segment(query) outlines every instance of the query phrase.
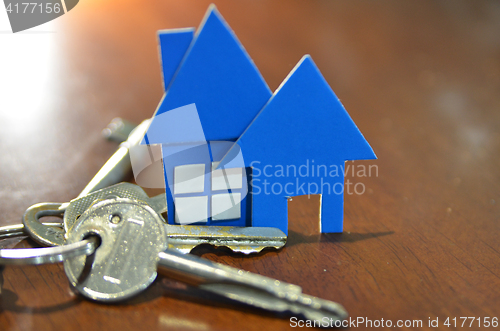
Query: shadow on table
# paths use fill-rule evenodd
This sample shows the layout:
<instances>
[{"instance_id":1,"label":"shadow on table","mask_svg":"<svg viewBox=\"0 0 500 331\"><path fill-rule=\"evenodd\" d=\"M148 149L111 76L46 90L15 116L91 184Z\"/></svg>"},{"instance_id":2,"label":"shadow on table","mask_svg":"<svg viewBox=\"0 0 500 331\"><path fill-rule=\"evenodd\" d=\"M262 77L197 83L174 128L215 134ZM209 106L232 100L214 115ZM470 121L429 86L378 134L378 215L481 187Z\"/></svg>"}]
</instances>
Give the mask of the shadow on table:
<instances>
[{"instance_id":1,"label":"shadow on table","mask_svg":"<svg viewBox=\"0 0 500 331\"><path fill-rule=\"evenodd\" d=\"M285 247L290 247L299 244L322 243L328 242L333 243L352 243L376 238L394 234L394 231L390 231L370 233L359 233L351 232L337 233L321 234L305 235L305 234L289 230L288 238L287 243Z\"/></svg>"},{"instance_id":2,"label":"shadow on table","mask_svg":"<svg viewBox=\"0 0 500 331\"><path fill-rule=\"evenodd\" d=\"M166 297L173 299L202 305L206 305L210 307L215 307L218 309L224 309L237 310L242 312L255 314L261 316L272 318L278 317L283 318L290 315L283 313L275 313L262 309L256 307L252 307L236 301L234 301L220 295L213 293L172 280L163 277L157 281L158 285L161 289L162 294Z\"/></svg>"},{"instance_id":3,"label":"shadow on table","mask_svg":"<svg viewBox=\"0 0 500 331\"><path fill-rule=\"evenodd\" d=\"M20 305L17 302L19 298L15 292L2 288L0 295L0 313L7 311L19 313L39 314L43 314L61 311L72 307L77 305L83 300L79 297L73 298L69 301L49 306L39 307L26 306Z\"/></svg>"},{"instance_id":4,"label":"shadow on table","mask_svg":"<svg viewBox=\"0 0 500 331\"><path fill-rule=\"evenodd\" d=\"M376 238L394 234L394 231L390 231L370 233L363 233L349 232L339 233L319 234L308 235L295 231L289 230L287 242L284 248L294 246L300 244L325 243L352 243ZM280 251L273 248L264 248L261 252L248 255L238 252L234 252L230 249L226 247L217 247L207 244L203 244L194 248L191 253L195 255L203 257L206 254L211 254L219 257L230 256L234 258L261 257L265 255L279 253Z\"/></svg>"}]
</instances>

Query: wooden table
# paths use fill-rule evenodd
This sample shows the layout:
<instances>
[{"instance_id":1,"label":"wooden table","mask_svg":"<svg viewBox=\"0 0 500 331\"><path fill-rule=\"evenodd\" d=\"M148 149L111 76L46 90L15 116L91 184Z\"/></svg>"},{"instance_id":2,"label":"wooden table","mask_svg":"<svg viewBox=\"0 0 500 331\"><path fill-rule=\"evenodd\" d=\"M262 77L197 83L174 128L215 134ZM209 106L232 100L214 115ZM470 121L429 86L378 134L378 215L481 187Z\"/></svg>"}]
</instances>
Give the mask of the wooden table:
<instances>
[{"instance_id":1,"label":"wooden table","mask_svg":"<svg viewBox=\"0 0 500 331\"><path fill-rule=\"evenodd\" d=\"M319 235L316 220L317 196L294 198L289 205L290 234L286 248L249 257L208 248L195 252L202 257L303 286L304 292L343 303L353 319L362 318L377 321L422 321L424 329L436 317L442 329L447 318L461 330L462 317L475 317L472 328L469 319L463 329L474 329L487 318L500 317L500 36L500 8L495 1L456 2L344 1L267 1L243 2L217 1L218 8L239 38L274 91L304 53L310 54L380 159L355 162L350 165L376 165L379 171L370 177L348 176L351 182L364 184L365 194L345 195L345 233ZM137 122L152 115L162 95L156 35L158 29L198 26L210 2L202 1L110 1L82 0L72 11L49 24L23 34L0 33L1 56L0 91L0 208L2 225L18 223L27 206L42 201L67 201L74 198L116 148L116 144L102 140L100 132L114 116ZM131 301L114 306L87 301L71 291L61 264L34 267L5 267L0 298L0 330L154 330L158 329L231 330L271 330L288 328L291 321L225 302L213 302L210 296L165 279L158 279L151 288ZM36 244L24 240L18 247Z\"/></svg>"}]
</instances>

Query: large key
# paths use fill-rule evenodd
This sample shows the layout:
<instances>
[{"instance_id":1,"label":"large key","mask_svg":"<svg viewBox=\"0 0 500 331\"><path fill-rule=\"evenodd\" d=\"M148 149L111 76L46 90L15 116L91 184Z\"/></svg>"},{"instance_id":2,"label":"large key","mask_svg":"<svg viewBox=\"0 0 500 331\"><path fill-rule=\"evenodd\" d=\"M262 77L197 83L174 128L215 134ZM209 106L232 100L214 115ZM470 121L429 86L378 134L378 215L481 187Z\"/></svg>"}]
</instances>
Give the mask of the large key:
<instances>
[{"instance_id":1,"label":"large key","mask_svg":"<svg viewBox=\"0 0 500 331\"><path fill-rule=\"evenodd\" d=\"M169 248L174 248L182 252L187 253L197 246L203 244L228 247L233 251L247 254L259 252L265 248L272 248L279 249L286 244L287 236L280 230L276 228L246 227L217 226L175 225L168 224L164 221L169 238ZM52 213L57 213L58 209L56 204L41 204L27 211L24 217L25 223L32 234L39 234L41 230L49 233L43 237L45 245L64 245L66 240L63 234L69 233L74 225L85 211L91 207L95 202L107 199L124 198L147 204L159 215L167 210L165 194L161 194L151 198L147 195L143 189L137 185L129 183L121 183L88 194L67 203L63 219L64 230L40 225L37 217L40 213L40 208L45 206L44 212L48 212L52 207ZM40 236L34 238L40 241ZM52 239L51 243L46 239Z\"/></svg>"},{"instance_id":2,"label":"large key","mask_svg":"<svg viewBox=\"0 0 500 331\"><path fill-rule=\"evenodd\" d=\"M84 212L68 234L68 243L74 243L93 235L100 236L101 243L91 261L90 272L88 272L89 261L84 257L71 258L64 262L64 269L72 285L85 297L99 301L119 301L137 294L149 286L157 276L157 272L235 301L272 311L291 314L306 318L319 320L326 317L335 321L345 319L347 314L343 307L336 303L302 294L301 287L223 265L189 254L184 255L175 250L168 249L168 236L165 232L166 228L160 216L148 205L135 201L119 198L100 201Z\"/></svg>"}]
</instances>

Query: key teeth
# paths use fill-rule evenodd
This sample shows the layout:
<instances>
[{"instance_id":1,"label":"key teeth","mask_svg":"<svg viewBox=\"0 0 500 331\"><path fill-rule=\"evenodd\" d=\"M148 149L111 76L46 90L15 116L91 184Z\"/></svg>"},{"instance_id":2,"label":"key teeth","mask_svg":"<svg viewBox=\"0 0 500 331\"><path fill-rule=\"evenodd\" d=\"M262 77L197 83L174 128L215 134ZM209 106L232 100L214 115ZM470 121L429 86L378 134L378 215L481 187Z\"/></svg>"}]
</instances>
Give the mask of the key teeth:
<instances>
[{"instance_id":1,"label":"key teeth","mask_svg":"<svg viewBox=\"0 0 500 331\"><path fill-rule=\"evenodd\" d=\"M283 246L250 246L250 247L246 249L239 246L223 246L221 247L226 247L230 249L234 252L237 252L242 253L248 255L255 253L259 253L265 249L268 248L273 248L277 250L281 248Z\"/></svg>"},{"instance_id":2,"label":"key teeth","mask_svg":"<svg viewBox=\"0 0 500 331\"><path fill-rule=\"evenodd\" d=\"M191 252L195 248L203 244L209 245L216 248L222 247L227 248L236 253L241 253L247 255L259 253L267 248L273 248L278 250L284 246L248 246L244 248L240 246L236 245L216 245L209 243L201 243L196 245L181 245L169 244L168 249L173 249L182 253L183 254L187 254Z\"/></svg>"}]
</instances>

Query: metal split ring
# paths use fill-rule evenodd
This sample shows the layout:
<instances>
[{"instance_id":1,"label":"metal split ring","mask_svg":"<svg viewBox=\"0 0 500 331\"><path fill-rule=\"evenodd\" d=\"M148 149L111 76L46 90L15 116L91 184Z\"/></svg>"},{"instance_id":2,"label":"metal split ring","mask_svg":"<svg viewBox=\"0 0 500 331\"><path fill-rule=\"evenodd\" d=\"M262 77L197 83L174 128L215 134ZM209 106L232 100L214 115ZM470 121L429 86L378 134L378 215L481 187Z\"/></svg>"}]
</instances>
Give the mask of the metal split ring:
<instances>
[{"instance_id":1,"label":"metal split ring","mask_svg":"<svg viewBox=\"0 0 500 331\"><path fill-rule=\"evenodd\" d=\"M90 237L90 238L71 244L52 247L36 248L10 249L0 249L0 265L36 265L61 262L67 259L82 255L89 255L93 254L99 245L99 241L97 237ZM27 235L26 229L22 223L16 225L12 225L0 227L0 239L8 238ZM44 223L44 225L57 227L61 227L62 223L52 222L54 223Z\"/></svg>"},{"instance_id":2,"label":"metal split ring","mask_svg":"<svg viewBox=\"0 0 500 331\"><path fill-rule=\"evenodd\" d=\"M36 265L61 262L67 259L82 255L90 255L94 253L98 246L98 237L90 237L90 238L71 244L61 246L38 248L16 249L0 249L0 264L19 265Z\"/></svg>"}]
</instances>

